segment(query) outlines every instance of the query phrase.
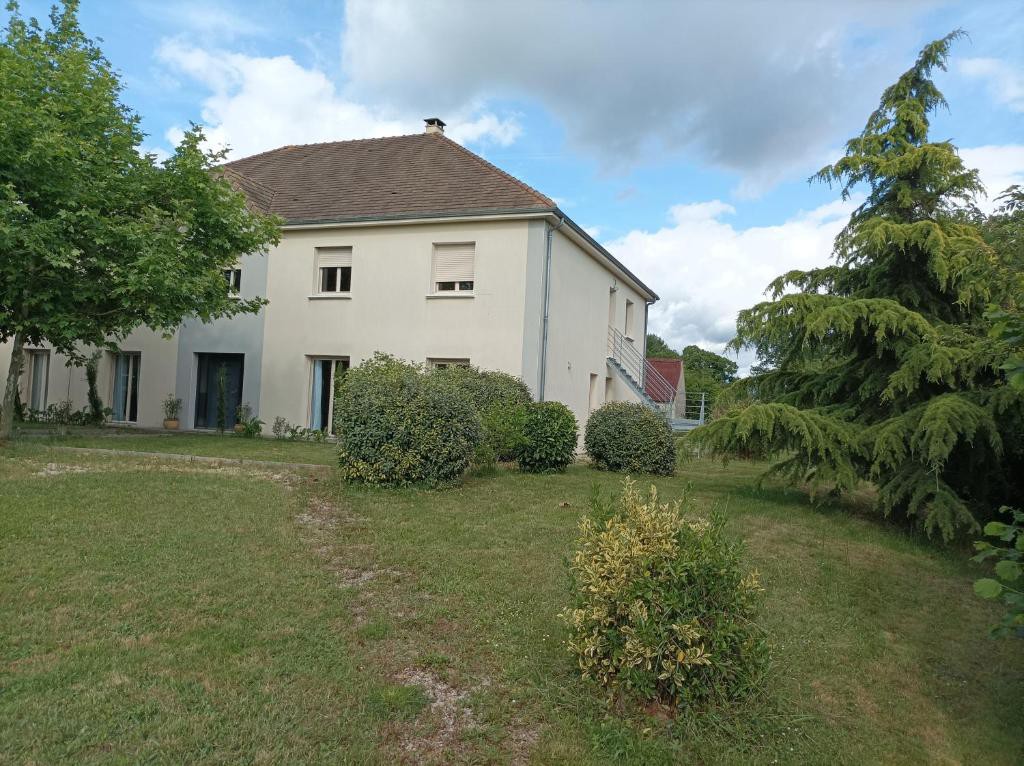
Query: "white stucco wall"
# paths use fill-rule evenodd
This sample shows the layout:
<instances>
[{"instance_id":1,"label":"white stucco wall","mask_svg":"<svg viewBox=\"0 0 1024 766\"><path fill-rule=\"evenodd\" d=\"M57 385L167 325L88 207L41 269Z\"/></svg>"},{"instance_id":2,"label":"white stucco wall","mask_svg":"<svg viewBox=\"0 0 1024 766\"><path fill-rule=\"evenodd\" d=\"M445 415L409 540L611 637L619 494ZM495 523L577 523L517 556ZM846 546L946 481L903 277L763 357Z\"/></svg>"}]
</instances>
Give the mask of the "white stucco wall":
<instances>
[{"instance_id":1,"label":"white stucco wall","mask_svg":"<svg viewBox=\"0 0 1024 766\"><path fill-rule=\"evenodd\" d=\"M348 357L353 366L380 350L414 362L426 362L428 358L468 358L473 365L522 375L527 246L530 229L527 220L287 230L280 245L268 255L268 300L265 319L260 415L269 424L279 415L298 425L308 424L312 356ZM434 243L475 242L475 286L472 297L431 297L431 262ZM312 298L315 281L315 249L319 247L352 247L351 298Z\"/></svg>"},{"instance_id":2,"label":"white stucco wall","mask_svg":"<svg viewBox=\"0 0 1024 766\"><path fill-rule=\"evenodd\" d=\"M145 328L132 331L119 345L121 351L140 353L139 405L137 427L160 427L163 419L162 401L166 394L174 390L175 369L177 356L177 336L167 339ZM69 365L67 356L51 351L50 356L46 401L47 406L70 399L74 410L79 410L87 406L87 382L84 366ZM105 350L98 366L97 390L105 405L111 406L113 390L113 355ZM10 361L11 343L0 345L0 367L5 381ZM29 376L24 366L21 381L21 397L24 404L29 404ZM25 352L48 347L27 346Z\"/></svg>"},{"instance_id":3,"label":"white stucco wall","mask_svg":"<svg viewBox=\"0 0 1024 766\"><path fill-rule=\"evenodd\" d=\"M547 224L537 220L456 222L286 230L282 242L267 255L243 258L243 294L264 289L269 304L259 317L245 317L185 328L168 341L144 328L132 333L120 346L142 354L138 426L160 427L163 398L170 392L183 399L182 426L192 423L196 353L246 353L244 397L269 427L278 415L297 425L308 425L311 387L311 357L347 357L354 366L378 350L421 363L433 358L469 359L472 364L520 376L539 397L543 326L543 298ZM645 297L562 231L553 233L545 399L563 401L576 415L582 435L590 410L610 399L636 401L635 392L607 365L609 300L614 304L613 325L623 331L627 299L634 304L633 338L641 354L646 333ZM475 287L472 297L431 296L431 262L434 243L475 242ZM352 289L349 297L314 297L316 247L352 247ZM87 404L84 369L66 369L62 356L51 358L48 404L70 396L77 410ZM100 364L99 392L108 405L112 395L112 360L108 353ZM7 373L10 343L0 345L0 370ZM591 375L597 376L592 398Z\"/></svg>"},{"instance_id":4,"label":"white stucco wall","mask_svg":"<svg viewBox=\"0 0 1024 766\"><path fill-rule=\"evenodd\" d=\"M548 343L545 399L561 401L574 411L579 424L581 437L591 410L591 375L597 375L596 395L593 408L601 406L606 400L637 401L638 397L607 364L609 320L622 332L624 325L626 300L632 301L634 322L632 336L641 354L646 334L644 297L614 274L561 231L555 231L552 243ZM614 302L615 316L610 318L610 300Z\"/></svg>"}]
</instances>

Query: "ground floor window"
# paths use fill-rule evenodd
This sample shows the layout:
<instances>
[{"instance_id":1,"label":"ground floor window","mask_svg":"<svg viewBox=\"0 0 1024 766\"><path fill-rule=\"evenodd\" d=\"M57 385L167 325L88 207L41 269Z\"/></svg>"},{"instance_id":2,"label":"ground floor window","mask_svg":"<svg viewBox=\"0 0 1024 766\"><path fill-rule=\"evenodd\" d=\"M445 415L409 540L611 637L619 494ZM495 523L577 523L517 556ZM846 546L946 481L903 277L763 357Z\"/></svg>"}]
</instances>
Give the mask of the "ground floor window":
<instances>
[{"instance_id":1,"label":"ground floor window","mask_svg":"<svg viewBox=\"0 0 1024 766\"><path fill-rule=\"evenodd\" d=\"M244 354L207 354L197 354L197 366L195 412L195 428L219 428L222 422L225 429L232 429L236 423L238 407L242 404L242 390L244 371Z\"/></svg>"},{"instance_id":2,"label":"ground floor window","mask_svg":"<svg viewBox=\"0 0 1024 766\"><path fill-rule=\"evenodd\" d=\"M138 422L138 395L141 355L137 353L122 353L114 354L114 372L112 402L112 420L119 422Z\"/></svg>"},{"instance_id":3,"label":"ground floor window","mask_svg":"<svg viewBox=\"0 0 1024 766\"><path fill-rule=\"evenodd\" d=\"M332 434L334 433L334 404L335 382L349 367L349 358L312 358L312 381L311 386L309 427L313 430L324 430Z\"/></svg>"},{"instance_id":4,"label":"ground floor window","mask_svg":"<svg viewBox=\"0 0 1024 766\"><path fill-rule=\"evenodd\" d=\"M437 369L444 369L451 366L461 366L466 367L470 366L470 360L467 358L428 358L427 362L429 367Z\"/></svg>"},{"instance_id":5,"label":"ground floor window","mask_svg":"<svg viewBox=\"0 0 1024 766\"><path fill-rule=\"evenodd\" d=\"M28 386L29 394L29 409L37 411L42 411L46 409L47 399L49 360L49 351L31 351L27 352L28 360L27 366L29 374Z\"/></svg>"}]
</instances>

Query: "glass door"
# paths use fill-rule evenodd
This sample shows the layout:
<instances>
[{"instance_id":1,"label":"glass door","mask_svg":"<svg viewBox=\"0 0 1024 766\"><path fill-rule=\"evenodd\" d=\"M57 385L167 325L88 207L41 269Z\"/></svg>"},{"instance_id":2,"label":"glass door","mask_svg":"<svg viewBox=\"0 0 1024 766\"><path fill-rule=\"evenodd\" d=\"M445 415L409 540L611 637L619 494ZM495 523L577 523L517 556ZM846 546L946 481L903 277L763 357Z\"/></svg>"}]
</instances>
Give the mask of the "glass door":
<instances>
[{"instance_id":1,"label":"glass door","mask_svg":"<svg viewBox=\"0 0 1024 766\"><path fill-rule=\"evenodd\" d=\"M31 410L43 411L46 407L48 378L49 352L43 351L30 352L30 401L29 405Z\"/></svg>"},{"instance_id":2,"label":"glass door","mask_svg":"<svg viewBox=\"0 0 1024 766\"><path fill-rule=\"evenodd\" d=\"M114 372L114 386L112 400L112 420L116 422L138 422L138 395L141 355L136 353L116 353L115 357Z\"/></svg>"},{"instance_id":3,"label":"glass door","mask_svg":"<svg viewBox=\"0 0 1024 766\"><path fill-rule=\"evenodd\" d=\"M312 362L312 383L310 401L310 430L324 430L331 434L334 433L333 415L335 392L335 380L349 368L349 360L345 358L314 358Z\"/></svg>"},{"instance_id":4,"label":"glass door","mask_svg":"<svg viewBox=\"0 0 1024 766\"><path fill-rule=\"evenodd\" d=\"M236 410L242 402L242 389L244 370L244 354L197 354L197 371L195 421L195 428L218 428L218 414L223 406L224 425L225 429L232 429L236 422Z\"/></svg>"}]
</instances>

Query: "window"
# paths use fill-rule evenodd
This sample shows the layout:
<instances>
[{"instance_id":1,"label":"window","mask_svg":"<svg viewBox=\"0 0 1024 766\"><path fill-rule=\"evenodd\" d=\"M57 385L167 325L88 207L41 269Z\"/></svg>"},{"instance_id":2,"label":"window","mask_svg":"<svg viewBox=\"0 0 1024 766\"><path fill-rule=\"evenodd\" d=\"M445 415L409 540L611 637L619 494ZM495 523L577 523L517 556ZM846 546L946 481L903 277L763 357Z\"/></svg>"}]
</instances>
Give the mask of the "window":
<instances>
[{"instance_id":1,"label":"window","mask_svg":"<svg viewBox=\"0 0 1024 766\"><path fill-rule=\"evenodd\" d=\"M453 366L461 366L466 367L470 366L470 360L467 358L428 358L427 363L429 367L436 369L444 369Z\"/></svg>"},{"instance_id":2,"label":"window","mask_svg":"<svg viewBox=\"0 0 1024 766\"><path fill-rule=\"evenodd\" d=\"M313 430L326 430L329 434L334 434L333 408L334 402L335 381L349 368L349 358L312 358L312 379L310 403L310 414L309 427Z\"/></svg>"},{"instance_id":3,"label":"window","mask_svg":"<svg viewBox=\"0 0 1024 766\"><path fill-rule=\"evenodd\" d=\"M315 291L318 294L334 295L339 294L346 294L351 291L352 269L352 247L323 247L316 249L317 267L317 281Z\"/></svg>"},{"instance_id":4,"label":"window","mask_svg":"<svg viewBox=\"0 0 1024 766\"><path fill-rule=\"evenodd\" d=\"M589 381L589 388L588 411L592 412L600 406L598 400L598 375L591 373Z\"/></svg>"},{"instance_id":5,"label":"window","mask_svg":"<svg viewBox=\"0 0 1024 766\"><path fill-rule=\"evenodd\" d=\"M604 399L605 403L613 401L613 378L609 376L605 378L604 395Z\"/></svg>"},{"instance_id":6,"label":"window","mask_svg":"<svg viewBox=\"0 0 1024 766\"><path fill-rule=\"evenodd\" d=\"M224 269L223 274L231 293L240 293L241 277L241 268Z\"/></svg>"},{"instance_id":7,"label":"window","mask_svg":"<svg viewBox=\"0 0 1024 766\"><path fill-rule=\"evenodd\" d=\"M626 338L633 339L634 335L634 305L632 301L626 300L625 309L625 313L624 334Z\"/></svg>"},{"instance_id":8,"label":"window","mask_svg":"<svg viewBox=\"0 0 1024 766\"><path fill-rule=\"evenodd\" d=\"M114 373L112 403L112 420L119 422L137 422L138 416L138 392L141 355L137 353L116 353L114 357Z\"/></svg>"},{"instance_id":9,"label":"window","mask_svg":"<svg viewBox=\"0 0 1024 766\"><path fill-rule=\"evenodd\" d=\"M457 244L434 244L432 265L432 292L436 294L455 293L471 293L474 289L475 243L459 243Z\"/></svg>"},{"instance_id":10,"label":"window","mask_svg":"<svg viewBox=\"0 0 1024 766\"><path fill-rule=\"evenodd\" d=\"M28 363L29 379L28 383L29 393L29 406L31 410L41 411L46 409L48 383L49 351L29 351L28 356Z\"/></svg>"}]
</instances>

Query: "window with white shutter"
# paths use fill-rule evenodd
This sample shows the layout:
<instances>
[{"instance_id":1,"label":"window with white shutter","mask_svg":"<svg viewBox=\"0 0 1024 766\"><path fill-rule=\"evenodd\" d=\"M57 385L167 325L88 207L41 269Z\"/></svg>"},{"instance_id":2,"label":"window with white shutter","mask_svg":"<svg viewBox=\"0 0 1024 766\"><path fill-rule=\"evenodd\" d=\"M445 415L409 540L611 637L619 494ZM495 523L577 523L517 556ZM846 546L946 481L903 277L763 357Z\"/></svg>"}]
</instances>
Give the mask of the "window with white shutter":
<instances>
[{"instance_id":1,"label":"window with white shutter","mask_svg":"<svg viewBox=\"0 0 1024 766\"><path fill-rule=\"evenodd\" d=\"M432 288L434 293L465 292L473 292L475 282L475 243L434 244L432 267Z\"/></svg>"},{"instance_id":2,"label":"window with white shutter","mask_svg":"<svg viewBox=\"0 0 1024 766\"><path fill-rule=\"evenodd\" d=\"M352 268L352 247L321 247L316 249L317 271L317 279L315 292L319 294L330 294L347 293L351 292Z\"/></svg>"}]
</instances>

